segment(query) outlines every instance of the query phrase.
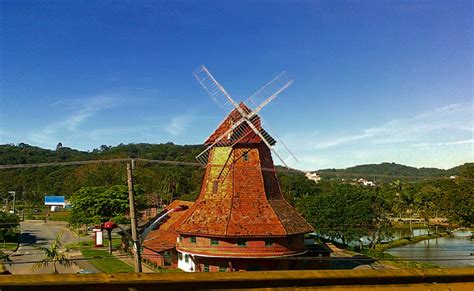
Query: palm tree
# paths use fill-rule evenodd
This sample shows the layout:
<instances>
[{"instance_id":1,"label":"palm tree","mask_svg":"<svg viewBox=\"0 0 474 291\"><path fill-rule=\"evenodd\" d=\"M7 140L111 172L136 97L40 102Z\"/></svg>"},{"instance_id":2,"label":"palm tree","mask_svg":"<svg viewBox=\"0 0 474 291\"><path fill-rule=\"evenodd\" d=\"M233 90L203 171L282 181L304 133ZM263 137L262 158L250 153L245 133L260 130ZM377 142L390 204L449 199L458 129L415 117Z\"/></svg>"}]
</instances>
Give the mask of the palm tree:
<instances>
[{"instance_id":1,"label":"palm tree","mask_svg":"<svg viewBox=\"0 0 474 291\"><path fill-rule=\"evenodd\" d=\"M62 250L61 252L62 245L60 240L64 232L62 230L57 236L49 248L45 247L37 247L42 251L43 251L46 257L42 260L38 262L33 265L33 269L35 270L41 267L47 267L51 262L53 266L53 274L58 274L56 263L65 267L72 267L73 261L66 256Z\"/></svg>"}]
</instances>

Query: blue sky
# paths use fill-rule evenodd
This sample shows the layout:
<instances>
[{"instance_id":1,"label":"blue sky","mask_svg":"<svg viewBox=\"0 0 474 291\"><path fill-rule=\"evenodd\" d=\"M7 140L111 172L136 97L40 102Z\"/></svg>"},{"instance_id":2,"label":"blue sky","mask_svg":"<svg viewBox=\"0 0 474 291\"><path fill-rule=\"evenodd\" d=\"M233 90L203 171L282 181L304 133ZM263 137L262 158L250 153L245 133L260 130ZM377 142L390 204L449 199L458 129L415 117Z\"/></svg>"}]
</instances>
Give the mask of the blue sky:
<instances>
[{"instance_id":1,"label":"blue sky","mask_svg":"<svg viewBox=\"0 0 474 291\"><path fill-rule=\"evenodd\" d=\"M103 144L174 142L178 144L197 144L202 142L224 117L224 113L206 94L191 74L201 64L205 64L236 100L243 100L284 69L294 81L293 85L262 110L261 114L301 161L296 168L308 170L345 167L363 163L396 162L418 167L451 167L473 160L473 1L387 1L67 1L4 1L0 2L1 56L0 143L26 143L53 149L60 140L63 145L88 151Z\"/></svg>"}]
</instances>

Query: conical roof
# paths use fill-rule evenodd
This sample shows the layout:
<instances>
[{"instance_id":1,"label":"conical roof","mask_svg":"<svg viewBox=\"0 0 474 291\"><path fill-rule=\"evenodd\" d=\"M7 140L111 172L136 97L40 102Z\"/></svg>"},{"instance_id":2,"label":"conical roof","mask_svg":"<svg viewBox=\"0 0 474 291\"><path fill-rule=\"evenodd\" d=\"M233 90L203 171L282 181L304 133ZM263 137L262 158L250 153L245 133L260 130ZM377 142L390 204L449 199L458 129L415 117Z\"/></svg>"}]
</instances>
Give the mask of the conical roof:
<instances>
[{"instance_id":1,"label":"conical roof","mask_svg":"<svg viewBox=\"0 0 474 291\"><path fill-rule=\"evenodd\" d=\"M235 139L239 139L243 137L239 142L242 143L259 143L263 141L260 136L255 133L248 124L247 122L243 122L229 135L224 137L221 141L231 141ZM206 140L203 144L209 145L213 143L221 136L227 132L231 127L242 119L242 115L236 107L229 114L221 123L216 129ZM270 145L275 145L275 140L262 128L260 116L254 115L250 120L256 129L265 134L262 134ZM247 114L252 111L242 102L238 105Z\"/></svg>"}]
</instances>

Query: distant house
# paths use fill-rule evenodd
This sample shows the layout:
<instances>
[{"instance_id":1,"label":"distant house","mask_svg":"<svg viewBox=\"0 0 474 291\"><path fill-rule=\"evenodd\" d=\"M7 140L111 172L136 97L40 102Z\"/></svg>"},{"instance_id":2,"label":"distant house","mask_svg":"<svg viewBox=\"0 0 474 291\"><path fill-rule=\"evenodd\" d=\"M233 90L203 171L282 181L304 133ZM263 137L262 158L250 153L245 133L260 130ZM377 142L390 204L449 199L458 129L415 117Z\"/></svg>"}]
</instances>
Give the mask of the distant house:
<instances>
[{"instance_id":1,"label":"distant house","mask_svg":"<svg viewBox=\"0 0 474 291\"><path fill-rule=\"evenodd\" d=\"M375 182L369 180L363 179L365 178L361 178L357 180L358 184L365 186L369 186L373 187L376 186Z\"/></svg>"},{"instance_id":2,"label":"distant house","mask_svg":"<svg viewBox=\"0 0 474 291\"><path fill-rule=\"evenodd\" d=\"M310 180L316 181L314 182L317 183L321 180L321 177L315 172L307 172L305 176Z\"/></svg>"}]
</instances>

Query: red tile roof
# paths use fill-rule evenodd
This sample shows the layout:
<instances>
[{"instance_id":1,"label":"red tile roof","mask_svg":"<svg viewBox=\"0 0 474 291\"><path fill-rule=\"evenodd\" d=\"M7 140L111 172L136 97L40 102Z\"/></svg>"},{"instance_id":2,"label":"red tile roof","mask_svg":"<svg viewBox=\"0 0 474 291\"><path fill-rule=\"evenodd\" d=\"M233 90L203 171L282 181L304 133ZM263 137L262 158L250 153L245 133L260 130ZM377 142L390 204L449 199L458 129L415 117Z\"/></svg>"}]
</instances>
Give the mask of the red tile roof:
<instances>
[{"instance_id":1,"label":"red tile roof","mask_svg":"<svg viewBox=\"0 0 474 291\"><path fill-rule=\"evenodd\" d=\"M175 247L178 234L177 235L176 229L181 223L189 209L180 211L170 213L168 218L154 230L149 233L148 238L143 242L143 246L151 249L158 252L174 248ZM175 200L164 209L167 211L177 207L181 205L185 205L189 207L193 206L193 202L179 200Z\"/></svg>"},{"instance_id":2,"label":"red tile roof","mask_svg":"<svg viewBox=\"0 0 474 291\"><path fill-rule=\"evenodd\" d=\"M176 230L181 233L190 235L222 237L278 237L311 232L314 230L304 219L283 197L274 168L269 148L261 142L260 144L248 145L240 147L235 147L227 153L223 150L213 150L210 157L210 163L207 168L200 195L194 204L186 214L182 224ZM225 165L219 164L218 160L229 160L229 168L225 178L219 180L218 174ZM248 158L245 162L240 157L242 150L247 151ZM214 181L218 181L217 192L213 188ZM262 170L264 168L271 170Z\"/></svg>"}]
</instances>

